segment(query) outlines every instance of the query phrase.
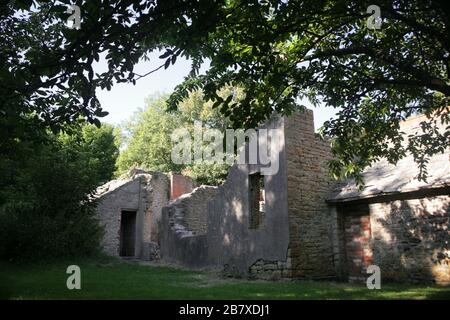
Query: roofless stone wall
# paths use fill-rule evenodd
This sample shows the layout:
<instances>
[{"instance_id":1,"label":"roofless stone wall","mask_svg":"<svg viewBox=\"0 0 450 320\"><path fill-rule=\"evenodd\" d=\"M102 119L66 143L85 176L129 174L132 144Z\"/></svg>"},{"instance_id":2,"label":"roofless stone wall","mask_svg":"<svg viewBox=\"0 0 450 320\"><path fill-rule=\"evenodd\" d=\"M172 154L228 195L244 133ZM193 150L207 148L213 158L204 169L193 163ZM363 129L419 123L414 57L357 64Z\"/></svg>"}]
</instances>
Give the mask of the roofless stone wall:
<instances>
[{"instance_id":1,"label":"roofless stone wall","mask_svg":"<svg viewBox=\"0 0 450 320\"><path fill-rule=\"evenodd\" d=\"M207 264L207 241L206 237L207 225L207 202L217 193L217 187L207 186L200 186L190 193L182 195L169 205L163 208L161 226L161 257L166 261L180 264L189 267L205 267Z\"/></svg>"},{"instance_id":2,"label":"roofless stone wall","mask_svg":"<svg viewBox=\"0 0 450 320\"><path fill-rule=\"evenodd\" d=\"M105 253L114 256L119 256L120 246L120 236L121 214L122 209L133 210L138 211L140 207L140 200L138 196L141 188L141 179L134 179L129 181L128 181L116 189L112 189L100 197L97 207L98 216L101 224L104 228L104 235L102 241L102 247Z\"/></svg>"},{"instance_id":3,"label":"roofless stone wall","mask_svg":"<svg viewBox=\"0 0 450 320\"><path fill-rule=\"evenodd\" d=\"M145 259L152 259L154 254L155 248L159 242L159 228L162 206L168 202L169 192L169 181L165 174L157 172L148 172L141 170L135 170L130 172L128 177L111 181L99 188L97 196L98 200L97 211L100 223L104 228L105 233L102 241L102 245L105 252L111 255L116 256L120 255L121 239L121 223L122 211L135 212L136 217L134 231L134 257Z\"/></svg>"},{"instance_id":4,"label":"roofless stone wall","mask_svg":"<svg viewBox=\"0 0 450 320\"><path fill-rule=\"evenodd\" d=\"M330 220L325 198L329 191L330 180L328 174L327 161L330 157L330 149L328 143L317 138L314 132L312 111L307 110L303 112L296 112L288 118L276 116L260 128L275 129L282 131L279 139L272 147L279 160L279 170L272 175L262 175L264 164L237 164L232 167L225 183L219 187L216 195L209 201L207 209L207 226L198 221L198 215L191 215L192 211L205 212L203 207L199 210L194 209L197 202L195 191L186 199L182 197L164 209L163 224L171 225L164 232L161 246L164 259L190 266L211 266L232 275L271 279L283 277L314 278L326 278L334 276L332 249L329 233L330 229ZM256 177L261 180L265 194L264 213L259 219L257 224L252 223L252 209L254 204L252 180ZM194 229L200 230L200 234L195 234ZM206 230L206 238L201 234Z\"/></svg>"},{"instance_id":5,"label":"roofless stone wall","mask_svg":"<svg viewBox=\"0 0 450 320\"><path fill-rule=\"evenodd\" d=\"M332 257L332 246L330 236L330 218L325 200L331 189L331 181L328 171L327 162L331 157L329 142L321 140L314 134L313 110L305 110L305 112L296 112L286 119L285 129L286 141L287 183L287 195L289 218L289 227L292 276L300 278L326 278L335 276Z\"/></svg>"},{"instance_id":6,"label":"roofless stone wall","mask_svg":"<svg viewBox=\"0 0 450 320\"><path fill-rule=\"evenodd\" d=\"M284 128L285 117L274 117L261 128L281 130L280 138L271 147L271 151L277 155L279 160L279 169L274 175L262 175L266 166L261 164L236 164L231 168L226 181L219 189L218 194L209 202L208 211L208 255L210 264L229 275L238 276L247 276L250 271L251 277L265 278L276 278L289 275L288 251L289 243L289 228L286 186L286 166ZM264 188L265 195L264 214L259 217L259 221L255 224L252 215L252 208L254 208L254 199L251 183L256 174L260 178Z\"/></svg>"},{"instance_id":7,"label":"roofless stone wall","mask_svg":"<svg viewBox=\"0 0 450 320\"><path fill-rule=\"evenodd\" d=\"M216 193L218 188L213 186L207 186L203 185L195 189L191 192L180 197L173 205L180 209L179 215L173 216L174 222L184 226L188 230L194 234L206 234L207 230L207 206L208 202Z\"/></svg>"},{"instance_id":8,"label":"roofless stone wall","mask_svg":"<svg viewBox=\"0 0 450 320\"><path fill-rule=\"evenodd\" d=\"M450 283L450 257L449 244L450 206L449 185L444 182L433 188L428 184L412 193L401 190L387 194L385 188L391 188L393 184L379 184L379 196L368 198L335 198L328 205L326 201L336 183L330 178L327 162L332 158L329 142L320 140L314 133L312 110L293 113L290 117L275 117L264 126L282 130L282 136L273 148L279 156L279 170L273 175L262 175L264 166L257 164L237 164L232 167L225 183L215 190L197 188L193 193L182 196L163 210L161 246L164 259L190 267L214 267L232 275L271 279L284 277L321 279L337 277L350 280L367 280L366 267L372 263L381 267L382 280L434 281L445 284ZM264 210L258 212L258 204L255 199L261 202L260 187L264 190ZM386 171L403 177L403 172L396 168ZM438 167L446 174L447 161ZM435 181L441 181L443 175L436 175ZM256 188L255 180L260 181Z\"/></svg>"}]
</instances>

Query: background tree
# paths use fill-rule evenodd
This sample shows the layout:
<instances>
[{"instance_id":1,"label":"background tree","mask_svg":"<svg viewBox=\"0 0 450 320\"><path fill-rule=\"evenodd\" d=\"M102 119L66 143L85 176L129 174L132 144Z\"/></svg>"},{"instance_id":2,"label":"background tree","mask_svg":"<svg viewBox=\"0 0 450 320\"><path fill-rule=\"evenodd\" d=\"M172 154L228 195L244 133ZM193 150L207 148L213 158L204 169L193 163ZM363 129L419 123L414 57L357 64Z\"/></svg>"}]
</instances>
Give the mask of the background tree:
<instances>
[{"instance_id":1,"label":"background tree","mask_svg":"<svg viewBox=\"0 0 450 320\"><path fill-rule=\"evenodd\" d=\"M91 197L98 185L110 179L115 169L115 163L118 153L118 146L111 126L104 126L100 129L90 125L70 127L71 132L57 135L36 129L33 133L33 139L18 141L14 148L17 152L0 158L0 169L3 175L0 184L0 258L13 259L36 259L89 255L97 252L102 233L95 217L95 203ZM39 133L39 139L35 138Z\"/></svg>"},{"instance_id":2,"label":"background tree","mask_svg":"<svg viewBox=\"0 0 450 320\"><path fill-rule=\"evenodd\" d=\"M168 112L166 101L169 95L162 95L150 97L146 100L146 108L137 112L124 126L124 144L125 148L121 153L118 159L118 169L120 174L128 170L132 167L141 167L151 170L167 172L171 171L180 172L193 178L199 183L210 184L219 184L224 180L228 172L229 166L225 164L206 163L176 164L172 161L171 156L173 145L171 137L175 130L181 128L187 129L193 138L195 121L201 122L203 129L210 128L218 129L224 132L230 125L229 121L216 109L212 109L212 103L204 101L202 92L197 91L190 94L179 104L179 108L172 112ZM227 97L233 89L228 88L220 94Z\"/></svg>"},{"instance_id":3,"label":"background tree","mask_svg":"<svg viewBox=\"0 0 450 320\"><path fill-rule=\"evenodd\" d=\"M172 149L171 136L175 129L182 126L182 121L172 114L167 112L165 100L168 96L155 96L146 99L146 108L135 113L133 117L123 125L124 136L123 137L123 142L125 149L121 152L117 162L119 174L123 173L133 167L142 167L151 170L167 172L172 171L180 171L182 166L174 164L170 159Z\"/></svg>"}]
</instances>

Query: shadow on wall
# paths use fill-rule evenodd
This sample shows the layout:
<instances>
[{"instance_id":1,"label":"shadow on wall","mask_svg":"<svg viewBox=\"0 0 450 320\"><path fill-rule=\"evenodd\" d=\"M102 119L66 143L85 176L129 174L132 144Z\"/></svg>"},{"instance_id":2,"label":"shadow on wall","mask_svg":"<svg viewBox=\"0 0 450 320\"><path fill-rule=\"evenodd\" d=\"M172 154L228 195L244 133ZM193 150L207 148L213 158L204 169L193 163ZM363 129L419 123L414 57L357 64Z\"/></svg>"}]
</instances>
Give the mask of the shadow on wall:
<instances>
[{"instance_id":1,"label":"shadow on wall","mask_svg":"<svg viewBox=\"0 0 450 320\"><path fill-rule=\"evenodd\" d=\"M182 196L169 205L163 208L161 248L162 257L165 261L179 264L191 268L208 268L219 269L226 275L237 277L247 277L251 265L263 258L265 262L258 272L264 273L272 278L287 277L289 271L283 264L287 257L288 237L287 209L285 201L278 203L280 197L275 197L273 176L265 176L266 201L265 214L258 227L250 228L248 193L249 172L253 173L256 169L246 165L233 167L225 184L219 187L202 186L196 189L191 193ZM207 218L207 229L201 227L193 229L192 216ZM196 206L200 202L202 207Z\"/></svg>"},{"instance_id":2,"label":"shadow on wall","mask_svg":"<svg viewBox=\"0 0 450 320\"><path fill-rule=\"evenodd\" d=\"M180 263L186 267L195 268L204 268L207 262L206 225L206 217L207 201L216 194L217 187L209 186L201 186L188 193L179 197L169 205L162 208L161 233L161 256L165 261L173 263Z\"/></svg>"},{"instance_id":3,"label":"shadow on wall","mask_svg":"<svg viewBox=\"0 0 450 320\"><path fill-rule=\"evenodd\" d=\"M371 203L372 244L374 263L380 266L383 279L390 280L416 282L434 282L445 285L450 285L450 195L441 195L420 198L414 197L380 203Z\"/></svg>"},{"instance_id":4,"label":"shadow on wall","mask_svg":"<svg viewBox=\"0 0 450 320\"><path fill-rule=\"evenodd\" d=\"M289 242L289 228L287 194L286 154L285 145L285 118L275 117L261 127L268 129L277 129L282 131L276 140L271 140L270 151L278 160L276 173L263 175L269 166L273 167L274 161L269 165L259 164L249 164L249 143L245 147L245 159L247 164L236 164L231 168L224 184L220 186L217 194L208 204L208 230L207 235L208 257L208 263L211 267L223 270L225 274L237 277L247 276L253 270L252 266L257 262L266 261L265 270L257 270L271 275L269 277L279 278L283 272L287 272L284 267L287 257ZM259 145L253 154L267 151L259 150ZM262 206L259 200L264 199Z\"/></svg>"},{"instance_id":5,"label":"shadow on wall","mask_svg":"<svg viewBox=\"0 0 450 320\"><path fill-rule=\"evenodd\" d=\"M278 157L279 169L276 174L263 176L261 172L268 166L259 164L236 164L230 169L226 182L217 189L217 193L202 198L201 202L206 206L196 211L196 215L206 219L205 228L201 228L201 232L193 233L192 227L189 222L189 217L193 211L188 208L195 206L200 199L193 197L193 193L184 200L179 198L163 209L161 245L162 258L167 261L178 263L187 267L223 269L227 273L236 276L242 276L247 275L251 266L260 259L277 262L286 261L289 242L289 231L286 186L286 166L284 134L276 140L271 140L270 149L273 154ZM260 207L259 200L257 196L250 197L251 191L249 184L250 177L257 178L263 187L265 198L264 214L256 219L250 219L250 208ZM284 119L275 116L264 128L284 130ZM246 163L248 163L248 145L246 145ZM249 204L251 198L259 203ZM251 225L250 221L258 221Z\"/></svg>"},{"instance_id":6,"label":"shadow on wall","mask_svg":"<svg viewBox=\"0 0 450 320\"><path fill-rule=\"evenodd\" d=\"M287 268L280 267L287 261L288 240L288 226L286 196L284 192L275 192L281 181L279 177L273 176L263 176L265 194L264 215L260 217L257 224L253 223L250 190L250 175L259 172L257 166L234 166L224 185L220 187L218 194L209 204L210 208L208 215L208 251L209 261L212 266L219 268L227 275L235 277L245 277L249 275L249 268L259 260L265 261L259 270L253 270L270 278L277 278L289 276Z\"/></svg>"}]
</instances>

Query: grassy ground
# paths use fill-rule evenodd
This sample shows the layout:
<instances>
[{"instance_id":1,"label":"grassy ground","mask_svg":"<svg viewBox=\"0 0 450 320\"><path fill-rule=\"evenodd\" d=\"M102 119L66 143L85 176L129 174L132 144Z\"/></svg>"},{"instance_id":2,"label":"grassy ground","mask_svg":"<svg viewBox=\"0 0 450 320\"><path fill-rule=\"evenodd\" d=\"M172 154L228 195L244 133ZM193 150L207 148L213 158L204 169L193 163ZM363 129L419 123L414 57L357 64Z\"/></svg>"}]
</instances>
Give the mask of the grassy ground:
<instances>
[{"instance_id":1,"label":"grassy ground","mask_svg":"<svg viewBox=\"0 0 450 320\"><path fill-rule=\"evenodd\" d=\"M0 262L0 298L5 299L450 299L450 288L411 285L391 284L382 284L382 290L369 290L364 286L344 283L309 281L281 281L277 282L259 281L251 281L235 279L222 279L216 274L201 272L194 272L165 267L146 266L134 263L103 259L94 261L62 262L42 264L22 265ZM67 290L66 285L66 267L71 264L78 264L81 269L81 290Z\"/></svg>"}]
</instances>

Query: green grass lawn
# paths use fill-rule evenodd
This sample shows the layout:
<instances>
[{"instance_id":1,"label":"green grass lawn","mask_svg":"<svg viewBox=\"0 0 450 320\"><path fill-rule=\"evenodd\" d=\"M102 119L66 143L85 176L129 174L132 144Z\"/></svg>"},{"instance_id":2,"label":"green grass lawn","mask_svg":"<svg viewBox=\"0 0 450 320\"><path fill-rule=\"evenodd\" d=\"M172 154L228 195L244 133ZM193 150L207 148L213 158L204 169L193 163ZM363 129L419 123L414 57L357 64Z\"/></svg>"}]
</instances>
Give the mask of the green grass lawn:
<instances>
[{"instance_id":1,"label":"green grass lawn","mask_svg":"<svg viewBox=\"0 0 450 320\"><path fill-rule=\"evenodd\" d=\"M382 284L382 290L368 290L365 286L343 283L315 281L252 281L237 279L224 279L213 273L185 271L173 268L149 266L109 259L103 259L95 261L88 260L66 263L60 262L28 265L0 262L0 298L5 299L450 299L450 288L440 287L397 284ZM81 269L81 290L67 290L66 285L66 269L69 264L78 264Z\"/></svg>"}]
</instances>

